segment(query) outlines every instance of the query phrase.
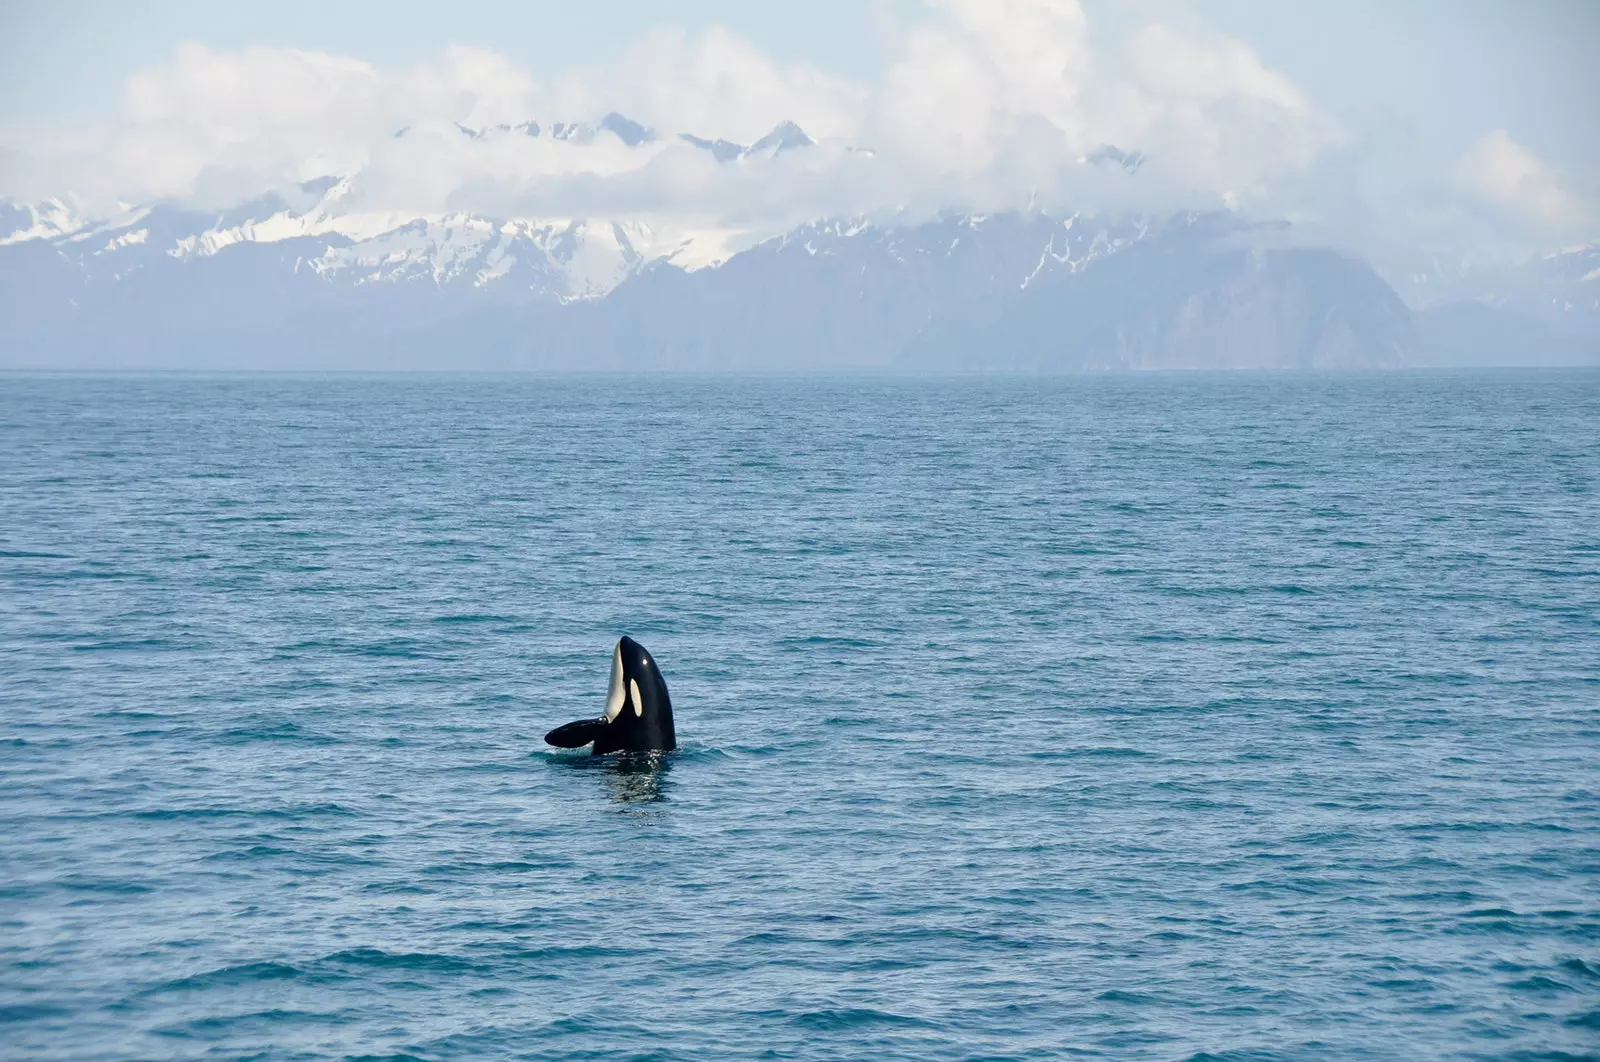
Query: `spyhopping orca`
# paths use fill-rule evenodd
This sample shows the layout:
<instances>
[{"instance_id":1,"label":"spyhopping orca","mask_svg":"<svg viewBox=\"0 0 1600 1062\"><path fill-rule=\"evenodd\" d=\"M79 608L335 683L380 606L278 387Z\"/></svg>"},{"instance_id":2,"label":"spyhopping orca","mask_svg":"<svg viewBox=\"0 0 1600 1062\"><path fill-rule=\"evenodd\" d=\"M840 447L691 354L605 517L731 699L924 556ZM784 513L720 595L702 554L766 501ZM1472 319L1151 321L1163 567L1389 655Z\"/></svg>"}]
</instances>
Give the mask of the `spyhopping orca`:
<instances>
[{"instance_id":1,"label":"spyhopping orca","mask_svg":"<svg viewBox=\"0 0 1600 1062\"><path fill-rule=\"evenodd\" d=\"M648 651L633 639L623 636L614 651L607 699L603 717L572 722L554 729L544 737L548 744L563 748L578 748L593 741L593 754L600 755L616 751L669 751L676 748L674 723L670 699L664 677Z\"/></svg>"}]
</instances>

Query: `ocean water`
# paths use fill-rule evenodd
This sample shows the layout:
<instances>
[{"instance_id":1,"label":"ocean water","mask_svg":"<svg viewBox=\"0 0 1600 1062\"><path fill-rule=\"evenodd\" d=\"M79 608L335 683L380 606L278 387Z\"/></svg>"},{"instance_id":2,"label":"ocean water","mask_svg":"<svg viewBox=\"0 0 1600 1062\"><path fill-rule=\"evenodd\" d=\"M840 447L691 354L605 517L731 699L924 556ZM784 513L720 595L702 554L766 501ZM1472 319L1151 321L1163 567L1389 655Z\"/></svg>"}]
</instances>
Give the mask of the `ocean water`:
<instances>
[{"instance_id":1,"label":"ocean water","mask_svg":"<svg viewBox=\"0 0 1600 1062\"><path fill-rule=\"evenodd\" d=\"M8 1059L1582 1059L1600 1048L1600 372L1462 374L899 378L0 376L0 1055ZM670 681L683 750L659 763L617 763L545 749L547 728L600 711L613 641L625 632L649 646Z\"/></svg>"}]
</instances>

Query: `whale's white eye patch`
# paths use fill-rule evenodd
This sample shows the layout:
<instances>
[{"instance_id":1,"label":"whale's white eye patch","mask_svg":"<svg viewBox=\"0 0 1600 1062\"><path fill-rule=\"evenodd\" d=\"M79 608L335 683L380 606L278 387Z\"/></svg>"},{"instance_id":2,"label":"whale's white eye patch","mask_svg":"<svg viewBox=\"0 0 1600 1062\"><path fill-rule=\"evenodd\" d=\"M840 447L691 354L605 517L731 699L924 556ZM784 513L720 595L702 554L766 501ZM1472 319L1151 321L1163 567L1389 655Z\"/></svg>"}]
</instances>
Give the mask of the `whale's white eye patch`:
<instances>
[{"instance_id":1,"label":"whale's white eye patch","mask_svg":"<svg viewBox=\"0 0 1600 1062\"><path fill-rule=\"evenodd\" d=\"M624 702L625 694L623 678L623 668L619 643L614 652L604 717L608 722L613 721L621 712Z\"/></svg>"},{"instance_id":2,"label":"whale's white eye patch","mask_svg":"<svg viewBox=\"0 0 1600 1062\"><path fill-rule=\"evenodd\" d=\"M634 680L630 679L628 684L633 706L636 716L642 716L642 702L639 690L637 684Z\"/></svg>"}]
</instances>

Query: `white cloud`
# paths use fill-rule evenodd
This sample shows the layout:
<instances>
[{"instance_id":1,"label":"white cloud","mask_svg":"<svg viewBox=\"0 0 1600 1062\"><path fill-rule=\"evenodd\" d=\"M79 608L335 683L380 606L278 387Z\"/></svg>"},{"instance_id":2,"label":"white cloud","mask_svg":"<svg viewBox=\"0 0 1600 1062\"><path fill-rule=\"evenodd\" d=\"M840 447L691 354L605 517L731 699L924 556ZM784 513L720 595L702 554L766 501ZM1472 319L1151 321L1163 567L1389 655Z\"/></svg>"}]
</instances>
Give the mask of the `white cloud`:
<instances>
[{"instance_id":1,"label":"white cloud","mask_svg":"<svg viewBox=\"0 0 1600 1062\"><path fill-rule=\"evenodd\" d=\"M651 32L629 50L616 69L600 71L566 86L568 96L578 101L588 100L590 111L616 110L657 128L693 131L702 136L749 142L765 134L781 121L795 121L816 137L854 136L867 92L865 87L826 73L808 64L781 64L730 32L714 27L694 38L671 28Z\"/></svg>"},{"instance_id":2,"label":"white cloud","mask_svg":"<svg viewBox=\"0 0 1600 1062\"><path fill-rule=\"evenodd\" d=\"M127 200L190 195L218 182L218 174L232 175L223 183L260 186L295 179L304 168L323 162L336 166L358 166L371 133L371 116L381 100L384 79L370 65L354 60L292 50L255 48L236 53L221 53L187 44L170 64L135 76L126 84L122 118L105 148L102 168L86 175L89 187L73 189L94 199L108 194Z\"/></svg>"},{"instance_id":3,"label":"white cloud","mask_svg":"<svg viewBox=\"0 0 1600 1062\"><path fill-rule=\"evenodd\" d=\"M905 159L936 173L961 175L970 191L1013 203L1028 196L1094 208L1104 200L1119 205L1214 207L1268 202L1279 183L1301 178L1340 137L1291 81L1265 66L1252 50L1236 40L1159 24L1143 26L1097 54L1088 20L1077 0L942 0L937 18L911 30L901 59L890 68L877 99L880 135ZM1137 186L1113 186L1075 163L1107 143L1146 154L1151 165Z\"/></svg>"},{"instance_id":4,"label":"white cloud","mask_svg":"<svg viewBox=\"0 0 1600 1062\"><path fill-rule=\"evenodd\" d=\"M1206 35L1186 35L1159 23L1137 31L1125 50L1132 81L1117 93L1118 102L1104 117L1104 133L1129 138L1157 158L1180 165L1190 182L1214 191L1228 201L1248 201L1270 195L1277 183L1306 174L1341 137L1287 78L1267 68L1249 48L1237 41Z\"/></svg>"},{"instance_id":5,"label":"white cloud","mask_svg":"<svg viewBox=\"0 0 1600 1062\"><path fill-rule=\"evenodd\" d=\"M546 83L495 52L452 46L430 61L390 70L351 58L272 47L223 52L192 45L128 81L120 113L100 126L61 130L32 143L0 144L0 193L32 200L72 192L93 212L162 198L218 207L327 173L356 174L347 203L351 211L434 213L455 210L564 216L675 216L772 230L818 215L964 206L988 210L1027 205L1088 210L1236 207L1276 216L1347 214L1352 144L1297 86L1243 43L1185 24L1145 23L1097 35L1078 0L931 0L923 16L899 28L885 73L872 81L848 80L803 63L781 62L726 30L649 32L610 67ZM1569 225L1584 215L1567 184L1502 131L1480 140L1454 173L1458 190L1541 226ZM749 143L787 118L822 143L759 165L720 165L674 136L681 131ZM582 144L549 137L553 121L595 120L613 109L664 132L660 140L633 150L605 132ZM1146 153L1138 177L1082 161L1106 143ZM461 134L533 120L546 136Z\"/></svg>"},{"instance_id":6,"label":"white cloud","mask_svg":"<svg viewBox=\"0 0 1600 1062\"><path fill-rule=\"evenodd\" d=\"M890 67L876 101L878 123L875 132L913 162L939 171L973 175L993 166L1022 118L1037 117L1059 136L1062 153L1082 152L1085 126L1077 97L1090 72L1087 22L1076 0L945 0L937 6L941 17L911 29L901 57Z\"/></svg>"},{"instance_id":7,"label":"white cloud","mask_svg":"<svg viewBox=\"0 0 1600 1062\"><path fill-rule=\"evenodd\" d=\"M93 210L118 202L176 199L212 206L321 175L359 171L402 127L520 120L539 107L539 88L530 75L496 53L452 45L434 60L387 72L360 60L292 49L256 47L225 53L199 45L183 45L171 61L132 77L125 86L120 115L90 136L70 129L19 149L32 158L12 166L2 178L21 187L0 189L29 199L68 191Z\"/></svg>"},{"instance_id":8,"label":"white cloud","mask_svg":"<svg viewBox=\"0 0 1600 1062\"><path fill-rule=\"evenodd\" d=\"M1584 212L1579 202L1565 190L1560 176L1531 150L1515 141L1505 130L1495 130L1481 137L1465 154L1456 167L1456 179L1460 185L1477 198L1511 215L1554 229L1582 221Z\"/></svg>"}]
</instances>

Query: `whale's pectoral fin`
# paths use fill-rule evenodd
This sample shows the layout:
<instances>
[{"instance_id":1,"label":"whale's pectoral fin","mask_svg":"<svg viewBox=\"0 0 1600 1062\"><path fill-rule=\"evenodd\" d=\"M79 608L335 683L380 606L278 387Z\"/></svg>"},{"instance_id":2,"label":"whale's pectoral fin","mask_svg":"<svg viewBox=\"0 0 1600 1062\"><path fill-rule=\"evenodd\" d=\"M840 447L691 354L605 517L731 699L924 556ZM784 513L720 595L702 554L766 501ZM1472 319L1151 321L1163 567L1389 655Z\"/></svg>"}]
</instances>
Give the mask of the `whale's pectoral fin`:
<instances>
[{"instance_id":1,"label":"whale's pectoral fin","mask_svg":"<svg viewBox=\"0 0 1600 1062\"><path fill-rule=\"evenodd\" d=\"M562 748L579 748L596 740L606 728L607 722L603 719L588 719L573 722L563 725L549 732L544 739L550 745Z\"/></svg>"}]
</instances>

